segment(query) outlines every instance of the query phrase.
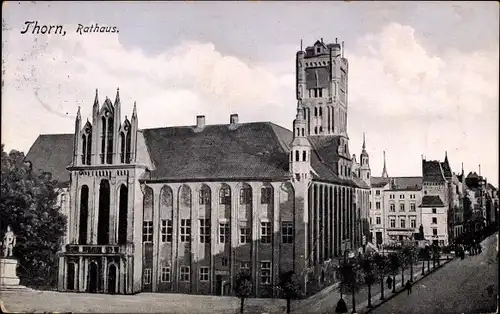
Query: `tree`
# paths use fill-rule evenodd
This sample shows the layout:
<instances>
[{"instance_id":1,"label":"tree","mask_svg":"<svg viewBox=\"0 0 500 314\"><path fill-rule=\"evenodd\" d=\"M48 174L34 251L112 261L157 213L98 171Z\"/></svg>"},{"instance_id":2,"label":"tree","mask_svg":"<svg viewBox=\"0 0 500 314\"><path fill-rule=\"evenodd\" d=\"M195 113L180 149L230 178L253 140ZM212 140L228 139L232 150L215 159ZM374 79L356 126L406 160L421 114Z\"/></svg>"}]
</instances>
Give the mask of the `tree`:
<instances>
[{"instance_id":1,"label":"tree","mask_svg":"<svg viewBox=\"0 0 500 314\"><path fill-rule=\"evenodd\" d=\"M405 255L408 262L410 266L410 275L412 281L413 279L413 266L418 257L417 254L416 248L414 246L408 245L409 246L405 246L402 251L402 254Z\"/></svg>"},{"instance_id":2,"label":"tree","mask_svg":"<svg viewBox=\"0 0 500 314\"><path fill-rule=\"evenodd\" d=\"M433 265L434 269L436 267L436 263L437 263L439 267L440 263L440 254L441 250L439 246L437 245L432 245L432 251Z\"/></svg>"},{"instance_id":3,"label":"tree","mask_svg":"<svg viewBox=\"0 0 500 314\"><path fill-rule=\"evenodd\" d=\"M393 291L391 292L395 293L396 291L395 287L396 285L395 277L399 271L401 265L399 255L398 253L391 253L388 255L389 263L389 274L393 276Z\"/></svg>"},{"instance_id":4,"label":"tree","mask_svg":"<svg viewBox=\"0 0 500 314\"><path fill-rule=\"evenodd\" d=\"M29 164L24 161L25 155L21 152L13 150L8 154L3 150L5 146L1 145L1 172L0 219L3 223L0 232L4 232L7 225L11 226L16 235L16 245L13 254L19 261L19 274L22 284L38 288L43 287L55 287L57 283L57 270L58 262L57 253L60 248L62 238L66 229L66 217L60 212L60 208L57 204L58 188L58 182L52 179L50 173L34 173Z\"/></svg>"},{"instance_id":5,"label":"tree","mask_svg":"<svg viewBox=\"0 0 500 314\"><path fill-rule=\"evenodd\" d=\"M290 313L290 304L292 299L296 299L299 297L301 289L300 281L297 275L292 271L288 271L280 275L280 280L279 287L282 291L287 301L287 313Z\"/></svg>"},{"instance_id":6,"label":"tree","mask_svg":"<svg viewBox=\"0 0 500 314\"><path fill-rule=\"evenodd\" d=\"M429 273L430 271L430 267L431 253L431 249L430 247L426 245L424 249L424 255L425 259L427 262L427 267Z\"/></svg>"},{"instance_id":7,"label":"tree","mask_svg":"<svg viewBox=\"0 0 500 314\"><path fill-rule=\"evenodd\" d=\"M388 263L388 259L387 257L380 254L375 254L374 258L374 262L376 266L376 273L378 276L378 280L380 281L381 289L381 296L380 300L384 300L384 280L389 271Z\"/></svg>"},{"instance_id":8,"label":"tree","mask_svg":"<svg viewBox=\"0 0 500 314\"><path fill-rule=\"evenodd\" d=\"M371 298L371 286L376 282L377 276L376 272L377 268L375 263L374 256L370 254L369 254L362 256L359 262L364 276L364 280L368 287L368 307L370 308L372 307Z\"/></svg>"},{"instance_id":9,"label":"tree","mask_svg":"<svg viewBox=\"0 0 500 314\"><path fill-rule=\"evenodd\" d=\"M245 270L241 270L236 276L236 280L235 291L236 296L240 298L241 302L240 309L240 313L244 313L244 300L252 295L253 290L252 277L249 271Z\"/></svg>"},{"instance_id":10,"label":"tree","mask_svg":"<svg viewBox=\"0 0 500 314\"><path fill-rule=\"evenodd\" d=\"M409 263L409 256L404 253L406 252L402 251L399 251L397 255L398 256L401 270L402 277L401 278L402 282L402 286L404 286L404 272L407 267Z\"/></svg>"},{"instance_id":11,"label":"tree","mask_svg":"<svg viewBox=\"0 0 500 314\"><path fill-rule=\"evenodd\" d=\"M341 285L341 286L345 287L346 292L350 293L352 296L353 310L353 314L356 310L356 304L355 295L360 289L364 281L363 275L359 266L356 259L352 258L345 261L341 263L338 269L338 275Z\"/></svg>"}]
</instances>

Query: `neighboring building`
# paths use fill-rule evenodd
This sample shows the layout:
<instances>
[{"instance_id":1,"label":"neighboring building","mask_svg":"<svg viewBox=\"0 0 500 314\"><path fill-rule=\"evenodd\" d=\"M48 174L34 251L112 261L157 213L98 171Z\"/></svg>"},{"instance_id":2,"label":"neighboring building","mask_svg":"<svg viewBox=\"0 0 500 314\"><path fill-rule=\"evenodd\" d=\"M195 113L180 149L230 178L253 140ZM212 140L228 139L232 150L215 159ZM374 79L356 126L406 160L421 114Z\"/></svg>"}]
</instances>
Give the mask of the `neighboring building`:
<instances>
[{"instance_id":1,"label":"neighboring building","mask_svg":"<svg viewBox=\"0 0 500 314\"><path fill-rule=\"evenodd\" d=\"M452 179L453 175L446 154L444 162L433 160L428 160L422 159L423 185L423 194L421 208L422 222L424 233L424 238L434 244L442 245L448 245L450 229L453 230L448 223L449 219L449 212L454 212L454 199Z\"/></svg>"},{"instance_id":2,"label":"neighboring building","mask_svg":"<svg viewBox=\"0 0 500 314\"><path fill-rule=\"evenodd\" d=\"M278 296L277 286L280 273L293 269L300 277L306 293L314 285L322 285L325 269L345 252L358 250L362 245L363 236L367 236L370 172L369 161L364 142L359 164L351 158L347 133L347 89L348 61L342 56L340 43L328 44L319 41L297 54L297 113L292 132L270 122L241 123L236 114L231 115L228 125L206 125L204 116L198 116L194 126L139 129L136 104L130 119L121 120L121 102L118 90L114 102L107 97L101 107L96 91L91 122L84 123L78 109L74 134L39 135L26 157L35 170L49 171L66 189L60 198L69 221L67 239L59 258L59 291L70 291L132 294L140 291L233 295L236 273L247 268L253 275L255 296Z\"/></svg>"},{"instance_id":3,"label":"neighboring building","mask_svg":"<svg viewBox=\"0 0 500 314\"><path fill-rule=\"evenodd\" d=\"M422 196L422 177L389 177L386 168L385 151L384 153L384 165L381 177L371 177L371 184L370 211L370 220L371 242L377 245L397 245L413 240L413 234L418 233L421 222L420 207Z\"/></svg>"}]
</instances>

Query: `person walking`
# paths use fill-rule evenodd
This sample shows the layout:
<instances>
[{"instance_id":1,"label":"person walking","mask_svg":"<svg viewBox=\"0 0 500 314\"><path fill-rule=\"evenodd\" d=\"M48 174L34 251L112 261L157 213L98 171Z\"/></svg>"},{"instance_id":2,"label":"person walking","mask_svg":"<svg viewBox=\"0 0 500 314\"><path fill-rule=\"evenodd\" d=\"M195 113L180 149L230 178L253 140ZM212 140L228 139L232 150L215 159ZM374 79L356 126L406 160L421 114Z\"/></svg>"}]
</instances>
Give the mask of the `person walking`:
<instances>
[{"instance_id":1,"label":"person walking","mask_svg":"<svg viewBox=\"0 0 500 314\"><path fill-rule=\"evenodd\" d=\"M407 295L410 295L411 293L411 284L409 280L408 280L405 285L405 289L407 290Z\"/></svg>"},{"instance_id":2,"label":"person walking","mask_svg":"<svg viewBox=\"0 0 500 314\"><path fill-rule=\"evenodd\" d=\"M386 281L388 288L391 289L392 287L392 278L389 276Z\"/></svg>"}]
</instances>

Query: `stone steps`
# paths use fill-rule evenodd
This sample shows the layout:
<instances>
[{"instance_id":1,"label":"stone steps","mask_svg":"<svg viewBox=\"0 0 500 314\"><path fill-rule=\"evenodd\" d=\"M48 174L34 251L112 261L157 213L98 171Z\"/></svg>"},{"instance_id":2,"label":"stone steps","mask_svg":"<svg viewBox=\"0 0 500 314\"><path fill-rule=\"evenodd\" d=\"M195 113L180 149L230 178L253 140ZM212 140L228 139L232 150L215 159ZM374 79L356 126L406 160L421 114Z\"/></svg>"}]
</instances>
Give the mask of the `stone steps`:
<instances>
[{"instance_id":1,"label":"stone steps","mask_svg":"<svg viewBox=\"0 0 500 314\"><path fill-rule=\"evenodd\" d=\"M34 290L25 286L21 285L0 285L0 291L34 291Z\"/></svg>"}]
</instances>

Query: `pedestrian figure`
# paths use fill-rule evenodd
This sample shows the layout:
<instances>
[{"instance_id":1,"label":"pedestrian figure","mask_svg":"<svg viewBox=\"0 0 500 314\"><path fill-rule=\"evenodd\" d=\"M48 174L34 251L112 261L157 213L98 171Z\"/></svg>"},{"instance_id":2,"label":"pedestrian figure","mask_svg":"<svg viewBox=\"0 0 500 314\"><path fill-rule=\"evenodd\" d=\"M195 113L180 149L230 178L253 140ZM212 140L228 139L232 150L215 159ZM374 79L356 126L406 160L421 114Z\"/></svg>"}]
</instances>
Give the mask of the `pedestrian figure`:
<instances>
[{"instance_id":1,"label":"pedestrian figure","mask_svg":"<svg viewBox=\"0 0 500 314\"><path fill-rule=\"evenodd\" d=\"M405 289L407 290L407 295L410 295L411 293L411 284L409 280L408 280L405 285Z\"/></svg>"},{"instance_id":2,"label":"pedestrian figure","mask_svg":"<svg viewBox=\"0 0 500 314\"><path fill-rule=\"evenodd\" d=\"M388 277L386 282L389 289L393 288L392 287L392 279L390 276Z\"/></svg>"}]
</instances>

